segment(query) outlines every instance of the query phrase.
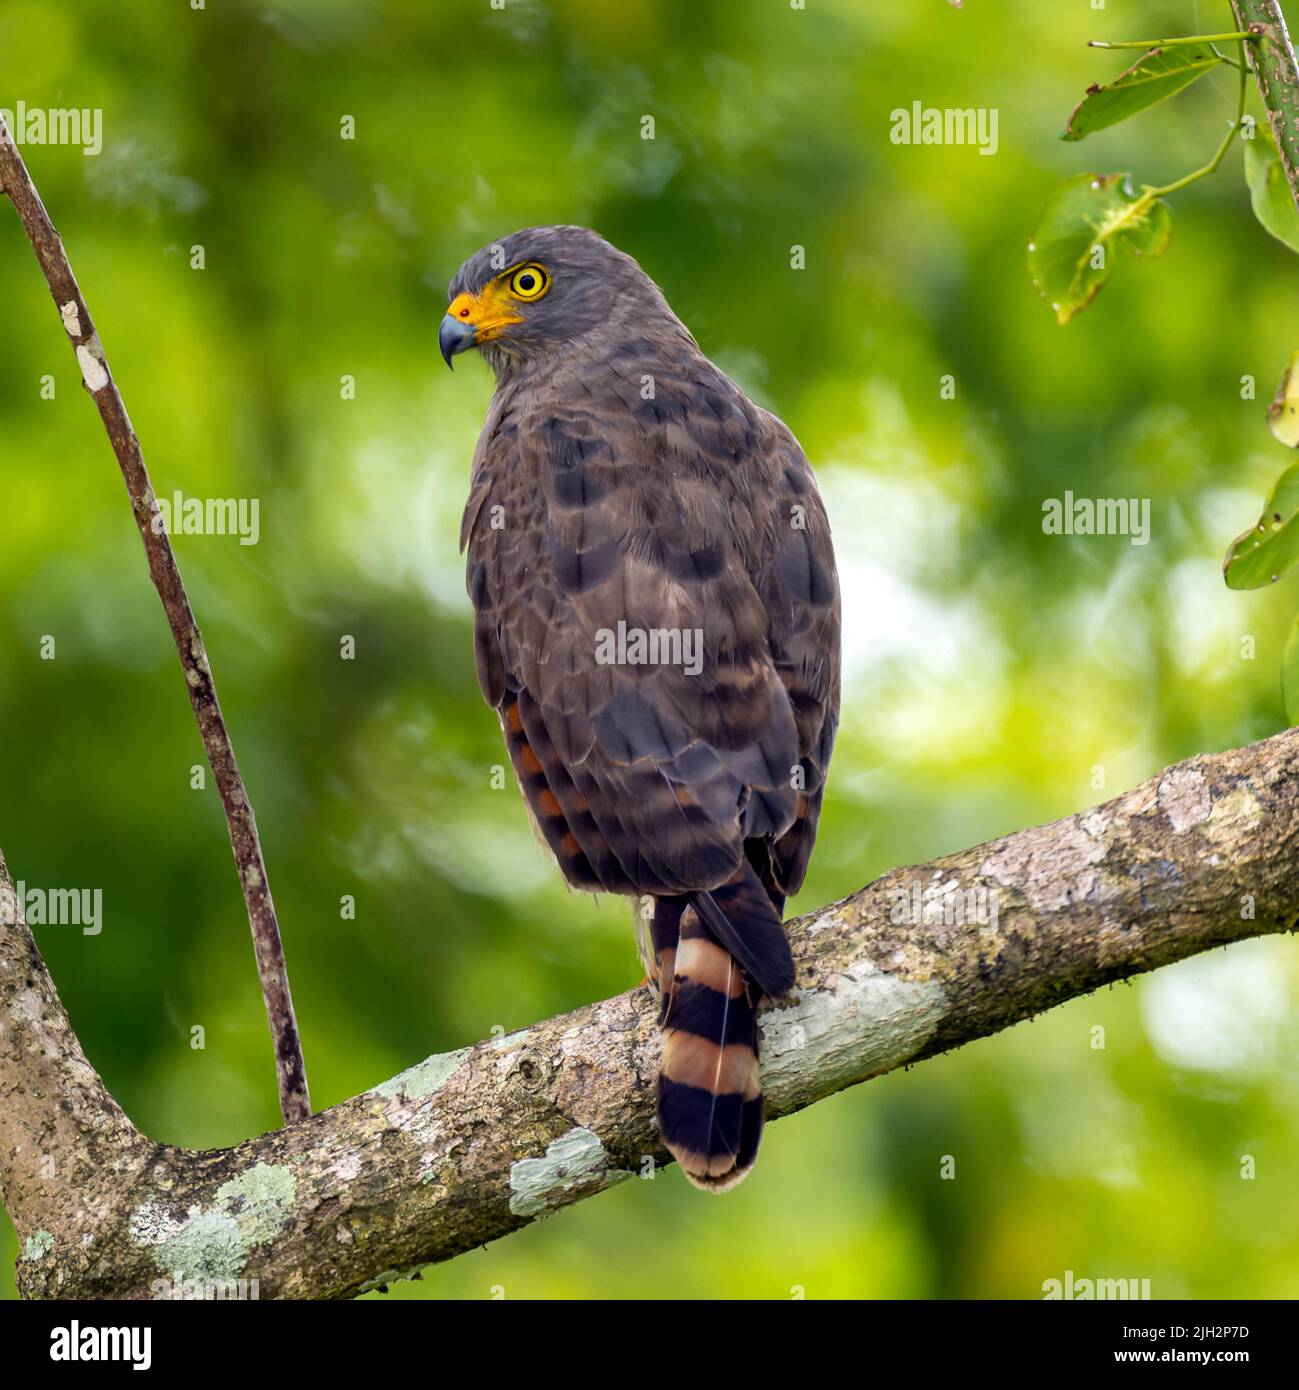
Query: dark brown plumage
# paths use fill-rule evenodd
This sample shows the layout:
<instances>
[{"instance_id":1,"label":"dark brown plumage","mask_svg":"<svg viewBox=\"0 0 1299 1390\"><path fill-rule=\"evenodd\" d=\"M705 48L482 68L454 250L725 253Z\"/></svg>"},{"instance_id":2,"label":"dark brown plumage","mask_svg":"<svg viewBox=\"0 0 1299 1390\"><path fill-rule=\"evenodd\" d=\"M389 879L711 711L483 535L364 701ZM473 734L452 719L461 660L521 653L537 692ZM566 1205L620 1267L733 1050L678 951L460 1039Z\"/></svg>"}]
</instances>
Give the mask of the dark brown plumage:
<instances>
[{"instance_id":1,"label":"dark brown plumage","mask_svg":"<svg viewBox=\"0 0 1299 1390\"><path fill-rule=\"evenodd\" d=\"M664 1139L693 1183L719 1191L751 1167L762 1130L755 1008L762 994L781 997L793 983L793 964L781 920L785 898L800 887L812 849L839 709L839 595L828 523L809 465L792 434L710 363L637 263L582 227L547 227L518 232L470 258L454 278L439 340L445 357L475 346L495 370L497 387L475 455L461 534L475 616L474 652L484 697L499 714L513 766L536 825L572 887L653 900L646 965L661 994L664 1039L658 1115ZM661 634L655 662L636 664L635 634Z\"/></svg>"}]
</instances>

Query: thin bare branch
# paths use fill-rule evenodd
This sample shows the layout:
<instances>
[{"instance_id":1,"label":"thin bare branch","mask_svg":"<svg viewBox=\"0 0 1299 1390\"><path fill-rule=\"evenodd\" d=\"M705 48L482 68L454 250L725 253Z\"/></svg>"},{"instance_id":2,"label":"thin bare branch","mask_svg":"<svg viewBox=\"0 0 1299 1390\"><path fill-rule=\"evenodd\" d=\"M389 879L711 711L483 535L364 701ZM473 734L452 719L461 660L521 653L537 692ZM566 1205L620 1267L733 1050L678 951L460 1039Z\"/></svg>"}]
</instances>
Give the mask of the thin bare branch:
<instances>
[{"instance_id":1,"label":"thin bare branch","mask_svg":"<svg viewBox=\"0 0 1299 1390\"><path fill-rule=\"evenodd\" d=\"M170 625L204 748L222 800L249 919L259 974L274 1046L281 1107L286 1123L300 1121L311 1113L305 1069L280 935L254 816L221 711L211 669L134 430L60 238L4 122L0 116L0 190L12 201L38 260L80 368L84 386L96 405L120 467L154 582Z\"/></svg>"}]
</instances>

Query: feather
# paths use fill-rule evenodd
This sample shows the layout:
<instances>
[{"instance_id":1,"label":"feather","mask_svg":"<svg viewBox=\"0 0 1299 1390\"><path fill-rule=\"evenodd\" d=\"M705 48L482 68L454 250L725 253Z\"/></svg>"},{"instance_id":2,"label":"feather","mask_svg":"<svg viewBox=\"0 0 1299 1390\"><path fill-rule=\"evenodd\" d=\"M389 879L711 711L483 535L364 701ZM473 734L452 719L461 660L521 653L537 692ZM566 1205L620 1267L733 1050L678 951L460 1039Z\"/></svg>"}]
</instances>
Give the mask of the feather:
<instances>
[{"instance_id":1,"label":"feather","mask_svg":"<svg viewBox=\"0 0 1299 1390\"><path fill-rule=\"evenodd\" d=\"M757 1154L763 1123L762 1099L758 1070L755 1004L737 962L711 938L694 912L689 909L680 919L679 938L674 951L673 973L663 1015L663 1051L657 1098L658 1123L665 1142L692 1184L714 1192L727 1190L747 1175Z\"/></svg>"}]
</instances>

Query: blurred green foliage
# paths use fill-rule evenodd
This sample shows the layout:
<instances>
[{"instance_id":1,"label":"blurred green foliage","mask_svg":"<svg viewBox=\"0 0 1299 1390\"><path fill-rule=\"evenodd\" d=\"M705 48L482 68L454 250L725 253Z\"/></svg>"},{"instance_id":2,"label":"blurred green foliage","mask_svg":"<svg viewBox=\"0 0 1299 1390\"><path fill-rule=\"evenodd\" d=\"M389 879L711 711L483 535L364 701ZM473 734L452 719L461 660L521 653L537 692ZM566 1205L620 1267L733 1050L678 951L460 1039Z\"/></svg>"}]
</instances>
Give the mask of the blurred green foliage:
<instances>
[{"instance_id":1,"label":"blurred green foliage","mask_svg":"<svg viewBox=\"0 0 1299 1390\"><path fill-rule=\"evenodd\" d=\"M847 667L842 733L803 910L849 892L883 871L1096 804L1183 756L1251 741L1282 726L1277 673L1296 592L1229 593L1219 570L1227 541L1253 521L1284 457L1264 426L1264 404L1294 343L1292 255L1254 222L1238 156L1176 199L1174 242L1160 261L1124 263L1099 301L1063 330L1025 277L1025 243L1050 190L1071 173L1132 170L1136 182L1167 182L1205 161L1235 110L1232 72L1079 147L1057 138L1083 88L1117 67L1083 42L1219 27L1226 5L1055 6L921 3L538 0L272 0L132 5L8 0L0 11L0 105L102 107L104 151L25 150L84 289L161 493L261 499L260 544L191 535L175 540L263 834L317 1106L337 1102L419 1059L629 987L639 976L625 905L570 895L532 840L515 790L490 790L500 736L476 689L456 528L490 378L476 362L446 374L434 342L447 280L467 253L520 225L585 222L639 258L713 357L798 433L823 482L843 570ZM722 1201L700 1197L673 1172L632 1183L393 1290L389 1297L726 1296L1037 1297L1049 1277L1149 1277L1156 1296L1299 1296L1294 943L1269 939L1189 962L825 1102L772 1128L754 1177ZM102 887L103 933L39 927L37 937L90 1057L135 1122L159 1141L226 1145L277 1123L274 1074L245 920L216 793L189 788L202 752L116 468L12 209L0 201L0 839L15 876L35 885ZM1151 541L1043 535L1042 502L1064 495L1151 498ZM890 111L913 104L998 109L999 149L891 144ZM15 1240L0 1234L0 1287L11 1297Z\"/></svg>"}]
</instances>

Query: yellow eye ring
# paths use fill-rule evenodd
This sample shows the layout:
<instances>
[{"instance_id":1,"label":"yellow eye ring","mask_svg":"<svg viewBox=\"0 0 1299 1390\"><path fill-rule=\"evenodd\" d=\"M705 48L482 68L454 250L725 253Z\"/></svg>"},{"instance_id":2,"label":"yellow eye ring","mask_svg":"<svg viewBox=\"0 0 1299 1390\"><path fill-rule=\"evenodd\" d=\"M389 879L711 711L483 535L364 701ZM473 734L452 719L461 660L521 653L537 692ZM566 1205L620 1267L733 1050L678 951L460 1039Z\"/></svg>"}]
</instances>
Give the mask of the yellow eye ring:
<instances>
[{"instance_id":1,"label":"yellow eye ring","mask_svg":"<svg viewBox=\"0 0 1299 1390\"><path fill-rule=\"evenodd\" d=\"M550 277L543 267L533 262L519 268L512 273L509 283L510 291L516 298L527 301L536 300L546 293L550 286Z\"/></svg>"}]
</instances>

